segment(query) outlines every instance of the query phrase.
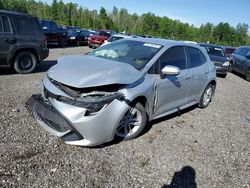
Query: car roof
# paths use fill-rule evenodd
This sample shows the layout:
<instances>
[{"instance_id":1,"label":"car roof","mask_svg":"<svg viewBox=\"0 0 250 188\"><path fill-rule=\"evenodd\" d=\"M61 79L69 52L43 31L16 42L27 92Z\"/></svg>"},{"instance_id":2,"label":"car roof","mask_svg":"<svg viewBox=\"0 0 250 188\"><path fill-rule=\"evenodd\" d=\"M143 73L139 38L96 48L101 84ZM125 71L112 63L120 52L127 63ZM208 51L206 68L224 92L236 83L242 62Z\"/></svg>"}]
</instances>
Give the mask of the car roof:
<instances>
[{"instance_id":1,"label":"car roof","mask_svg":"<svg viewBox=\"0 0 250 188\"><path fill-rule=\"evenodd\" d=\"M214 47L219 48L224 48L222 46L214 44L206 43L198 43L198 45L201 45Z\"/></svg>"},{"instance_id":2,"label":"car roof","mask_svg":"<svg viewBox=\"0 0 250 188\"><path fill-rule=\"evenodd\" d=\"M171 46L180 45L193 47L198 48L200 49L201 47L195 44L186 43L181 41L170 40L166 39L152 38L130 38L129 40L139 41L147 43L151 43L160 45L169 47Z\"/></svg>"},{"instance_id":3,"label":"car roof","mask_svg":"<svg viewBox=\"0 0 250 188\"><path fill-rule=\"evenodd\" d=\"M11 14L22 16L20 15L24 16L28 16L31 17L29 14L21 12L17 12L13 11L5 10L0 9L1 14L2 13Z\"/></svg>"},{"instance_id":4,"label":"car roof","mask_svg":"<svg viewBox=\"0 0 250 188\"><path fill-rule=\"evenodd\" d=\"M111 36L118 37L129 38L133 38L131 37L133 36L120 34L116 34Z\"/></svg>"}]
</instances>

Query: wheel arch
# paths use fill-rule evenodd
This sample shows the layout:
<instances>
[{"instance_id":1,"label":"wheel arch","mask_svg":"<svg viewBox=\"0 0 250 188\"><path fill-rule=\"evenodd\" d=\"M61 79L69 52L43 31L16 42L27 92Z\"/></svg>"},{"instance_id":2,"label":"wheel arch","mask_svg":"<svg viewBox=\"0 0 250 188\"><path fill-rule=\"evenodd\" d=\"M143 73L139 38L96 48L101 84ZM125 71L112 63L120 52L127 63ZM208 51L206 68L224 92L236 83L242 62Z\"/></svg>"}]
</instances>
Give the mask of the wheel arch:
<instances>
[{"instance_id":1,"label":"wheel arch","mask_svg":"<svg viewBox=\"0 0 250 188\"><path fill-rule=\"evenodd\" d=\"M36 50L37 49L31 48L21 48L23 49L19 49L15 51L14 55L11 59L11 64L12 68L15 62L15 59L19 53L28 51L29 52L33 53L35 56L38 62L40 62L40 58Z\"/></svg>"}]
</instances>

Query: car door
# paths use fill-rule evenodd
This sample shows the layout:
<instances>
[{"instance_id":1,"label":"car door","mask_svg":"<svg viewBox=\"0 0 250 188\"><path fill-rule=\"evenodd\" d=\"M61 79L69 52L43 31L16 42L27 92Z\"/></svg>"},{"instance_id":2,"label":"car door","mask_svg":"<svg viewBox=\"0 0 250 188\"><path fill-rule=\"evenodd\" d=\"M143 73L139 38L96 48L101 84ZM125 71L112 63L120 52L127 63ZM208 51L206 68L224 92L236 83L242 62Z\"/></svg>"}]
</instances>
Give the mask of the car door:
<instances>
[{"instance_id":1,"label":"car door","mask_svg":"<svg viewBox=\"0 0 250 188\"><path fill-rule=\"evenodd\" d=\"M180 71L179 75L170 76L168 75L162 75L157 78L155 84L156 92L155 97L156 95L155 103L154 116L156 117L178 108L186 103L186 97L189 91L191 84L191 74L189 69L187 69L187 61L185 52L184 47L180 46L176 46L169 49L160 57L158 61L160 68L161 73L161 69L167 65L172 65L178 67Z\"/></svg>"},{"instance_id":2,"label":"car door","mask_svg":"<svg viewBox=\"0 0 250 188\"><path fill-rule=\"evenodd\" d=\"M209 74L211 69L209 64L208 61L204 55L198 48L190 47L186 47L187 54L188 60L188 68L190 68L192 79L192 89L190 89L188 94L187 97L187 103L190 103L199 100L200 97L204 90L206 86Z\"/></svg>"},{"instance_id":3,"label":"car door","mask_svg":"<svg viewBox=\"0 0 250 188\"><path fill-rule=\"evenodd\" d=\"M248 58L247 60L246 56L250 55L250 50L247 48L243 48L246 49L242 52L239 65L238 64L239 68L238 66L240 72L243 74L245 74L245 73L248 68Z\"/></svg>"},{"instance_id":4,"label":"car door","mask_svg":"<svg viewBox=\"0 0 250 188\"><path fill-rule=\"evenodd\" d=\"M239 52L238 53L238 54L235 59L234 64L234 69L235 71L240 73L243 74L244 74L243 70L243 66L245 59L245 57L248 51L247 48L241 48Z\"/></svg>"},{"instance_id":5,"label":"car door","mask_svg":"<svg viewBox=\"0 0 250 188\"><path fill-rule=\"evenodd\" d=\"M8 15L5 15L0 13L0 65L7 65L9 57L9 53L11 49L16 42L15 34L14 33L12 28L11 21Z\"/></svg>"}]
</instances>

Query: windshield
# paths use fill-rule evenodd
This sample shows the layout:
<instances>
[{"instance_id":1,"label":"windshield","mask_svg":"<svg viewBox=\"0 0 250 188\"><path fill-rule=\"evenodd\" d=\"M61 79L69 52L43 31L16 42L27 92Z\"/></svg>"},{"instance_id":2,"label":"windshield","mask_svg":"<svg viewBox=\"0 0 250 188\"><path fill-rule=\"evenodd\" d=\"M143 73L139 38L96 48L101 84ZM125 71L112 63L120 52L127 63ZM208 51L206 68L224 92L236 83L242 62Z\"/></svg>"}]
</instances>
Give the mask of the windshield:
<instances>
[{"instance_id":1,"label":"windshield","mask_svg":"<svg viewBox=\"0 0 250 188\"><path fill-rule=\"evenodd\" d=\"M107 31L108 32L104 31L99 31L98 35L101 36L103 36L110 37L111 33Z\"/></svg>"},{"instance_id":2,"label":"windshield","mask_svg":"<svg viewBox=\"0 0 250 188\"><path fill-rule=\"evenodd\" d=\"M109 38L108 41L109 42L113 42L124 38L125 37L117 36L113 36Z\"/></svg>"},{"instance_id":3,"label":"windshield","mask_svg":"<svg viewBox=\"0 0 250 188\"><path fill-rule=\"evenodd\" d=\"M157 54L162 47L162 46L157 44L147 43L139 41L125 40L120 40L98 48L90 53L89 54L89 55L102 58L113 60L119 63L126 63L131 65L137 69L140 70Z\"/></svg>"},{"instance_id":4,"label":"windshield","mask_svg":"<svg viewBox=\"0 0 250 188\"><path fill-rule=\"evenodd\" d=\"M77 30L68 30L68 34L71 35L75 35L73 36L78 35Z\"/></svg>"},{"instance_id":5,"label":"windshield","mask_svg":"<svg viewBox=\"0 0 250 188\"><path fill-rule=\"evenodd\" d=\"M204 47L209 55L220 56L221 57L225 57L225 55L222 48L216 46L208 45L199 45L203 47Z\"/></svg>"}]
</instances>

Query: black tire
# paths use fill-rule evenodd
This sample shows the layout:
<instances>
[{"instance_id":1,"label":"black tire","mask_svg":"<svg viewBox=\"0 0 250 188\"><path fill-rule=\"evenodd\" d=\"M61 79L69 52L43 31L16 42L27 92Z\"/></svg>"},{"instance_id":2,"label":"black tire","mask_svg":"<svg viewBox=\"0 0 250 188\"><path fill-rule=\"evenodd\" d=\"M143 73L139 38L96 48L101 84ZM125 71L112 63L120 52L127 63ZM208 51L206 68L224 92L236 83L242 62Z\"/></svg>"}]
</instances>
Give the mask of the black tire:
<instances>
[{"instance_id":1,"label":"black tire","mask_svg":"<svg viewBox=\"0 0 250 188\"><path fill-rule=\"evenodd\" d=\"M25 74L33 72L36 68L38 64L36 56L31 52L27 51L22 52L18 53L16 57L15 58L14 62L13 67L16 72L21 74Z\"/></svg>"},{"instance_id":2,"label":"black tire","mask_svg":"<svg viewBox=\"0 0 250 188\"><path fill-rule=\"evenodd\" d=\"M65 48L66 46L66 39L63 37L62 37L59 42L60 47Z\"/></svg>"},{"instance_id":3,"label":"black tire","mask_svg":"<svg viewBox=\"0 0 250 188\"><path fill-rule=\"evenodd\" d=\"M215 87L211 84L209 84L205 89L200 99L200 101L198 105L200 108L206 108L210 103L214 94L214 91Z\"/></svg>"},{"instance_id":4,"label":"black tire","mask_svg":"<svg viewBox=\"0 0 250 188\"><path fill-rule=\"evenodd\" d=\"M249 82L250 82L250 69L248 69L245 75L245 79Z\"/></svg>"},{"instance_id":5,"label":"black tire","mask_svg":"<svg viewBox=\"0 0 250 188\"><path fill-rule=\"evenodd\" d=\"M88 44L89 49L90 48L93 48L91 44Z\"/></svg>"},{"instance_id":6,"label":"black tire","mask_svg":"<svg viewBox=\"0 0 250 188\"><path fill-rule=\"evenodd\" d=\"M128 140L133 139L139 136L143 131L147 122L147 115L145 109L142 104L138 102L127 111L122 118L117 128L115 133L115 137L118 139L124 140ZM125 118L128 118L130 116L133 118L135 116L130 112L133 110L134 110L141 115L138 116L141 118L141 123L140 121L139 125L134 125L134 126L130 124L131 125L125 126L127 125L123 124L125 121L129 121L129 120ZM125 130L127 126L127 131L132 131L130 135L129 136L129 132L126 136L122 134L122 130ZM129 116L128 114L130 113L130 114ZM129 126L130 128L130 129L128 128ZM131 119L131 120L132 123L132 119ZM134 129L134 133L133 131Z\"/></svg>"},{"instance_id":7,"label":"black tire","mask_svg":"<svg viewBox=\"0 0 250 188\"><path fill-rule=\"evenodd\" d=\"M80 45L80 41L78 40L77 39L75 44L78 48Z\"/></svg>"}]
</instances>

